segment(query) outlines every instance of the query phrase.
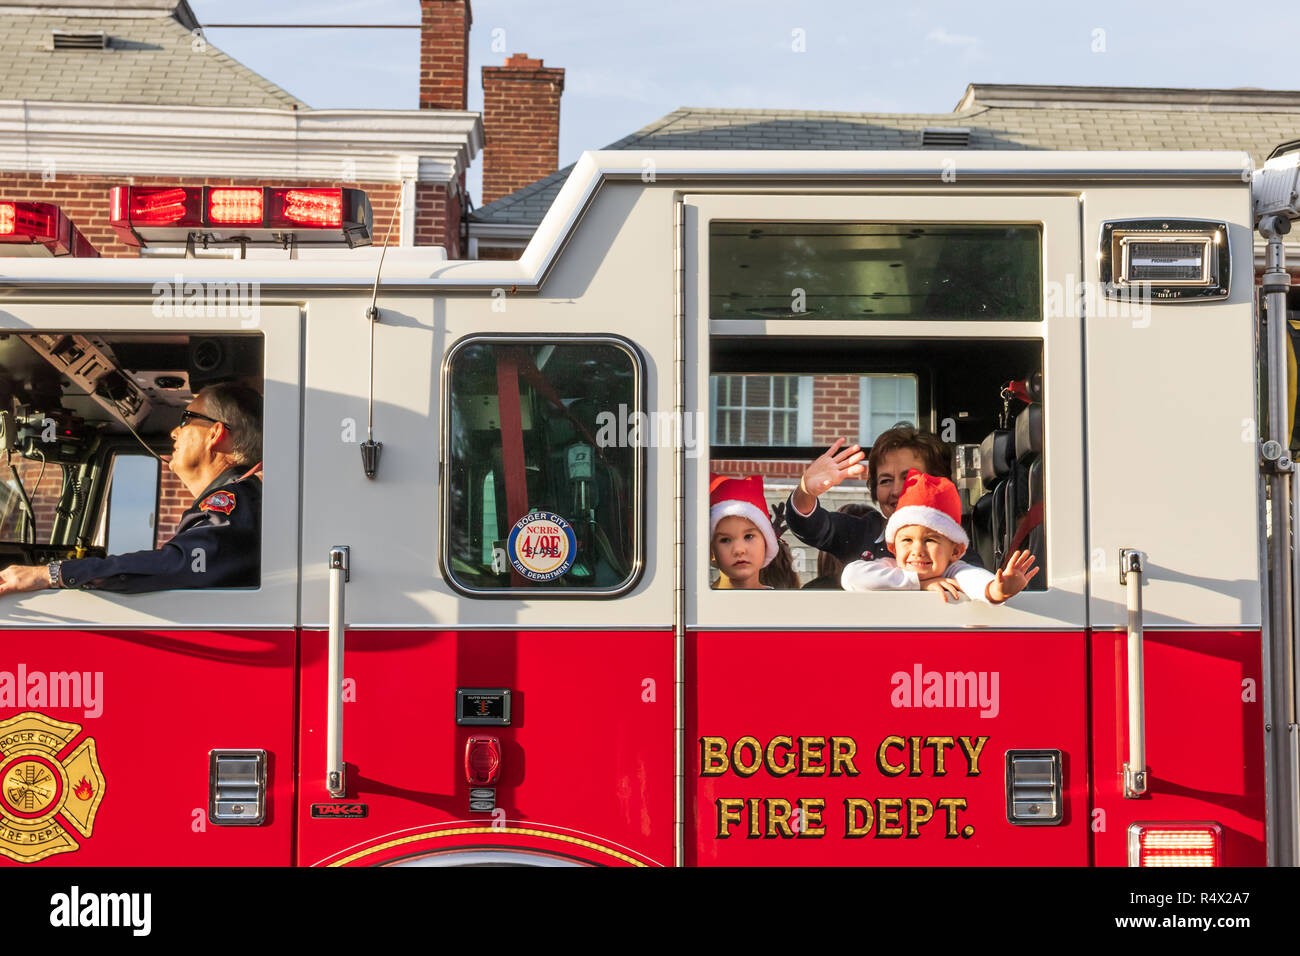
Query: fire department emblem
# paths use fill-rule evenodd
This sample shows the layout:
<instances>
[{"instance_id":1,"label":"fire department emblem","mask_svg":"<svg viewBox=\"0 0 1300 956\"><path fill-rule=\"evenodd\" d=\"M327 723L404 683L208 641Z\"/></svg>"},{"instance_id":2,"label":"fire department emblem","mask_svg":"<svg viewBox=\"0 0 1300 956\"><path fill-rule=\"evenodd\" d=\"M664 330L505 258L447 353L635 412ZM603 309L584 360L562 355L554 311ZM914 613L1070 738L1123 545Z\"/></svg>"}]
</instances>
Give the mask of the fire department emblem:
<instances>
[{"instance_id":1,"label":"fire department emblem","mask_svg":"<svg viewBox=\"0 0 1300 956\"><path fill-rule=\"evenodd\" d=\"M507 538L507 553L514 568L522 577L541 582L553 580L567 573L572 566L576 555L576 537L569 523L559 515L543 512L535 512L526 515L515 524Z\"/></svg>"},{"instance_id":2,"label":"fire department emblem","mask_svg":"<svg viewBox=\"0 0 1300 956\"><path fill-rule=\"evenodd\" d=\"M217 491L207 496L199 505L200 511L214 511L228 515L234 510L236 503L235 497L232 493L224 491Z\"/></svg>"},{"instance_id":3,"label":"fire department emblem","mask_svg":"<svg viewBox=\"0 0 1300 956\"><path fill-rule=\"evenodd\" d=\"M0 723L0 853L20 863L31 863L59 853L76 851L80 846L74 833L88 839L92 834L95 817L103 797L105 782L98 763L94 738L86 737L77 742L82 729L80 725L58 721L34 712L27 712Z\"/></svg>"}]
</instances>

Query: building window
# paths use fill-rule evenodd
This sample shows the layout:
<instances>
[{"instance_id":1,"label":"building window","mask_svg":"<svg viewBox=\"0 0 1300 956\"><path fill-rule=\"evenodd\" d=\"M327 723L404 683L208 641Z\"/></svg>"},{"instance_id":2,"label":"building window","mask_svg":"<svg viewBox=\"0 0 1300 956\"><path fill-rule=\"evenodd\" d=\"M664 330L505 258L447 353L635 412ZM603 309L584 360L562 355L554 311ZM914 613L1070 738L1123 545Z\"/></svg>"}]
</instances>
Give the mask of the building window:
<instances>
[{"instance_id":1,"label":"building window","mask_svg":"<svg viewBox=\"0 0 1300 956\"><path fill-rule=\"evenodd\" d=\"M813 417L814 411L812 399L813 380L812 376L780 375L712 375L713 442L720 445L779 446L806 446L812 444Z\"/></svg>"},{"instance_id":2,"label":"building window","mask_svg":"<svg viewBox=\"0 0 1300 956\"><path fill-rule=\"evenodd\" d=\"M918 397L917 378L913 375L870 375L861 377L859 383L860 429L858 442L865 448L870 446L880 434L902 421L916 425L918 421Z\"/></svg>"}]
</instances>

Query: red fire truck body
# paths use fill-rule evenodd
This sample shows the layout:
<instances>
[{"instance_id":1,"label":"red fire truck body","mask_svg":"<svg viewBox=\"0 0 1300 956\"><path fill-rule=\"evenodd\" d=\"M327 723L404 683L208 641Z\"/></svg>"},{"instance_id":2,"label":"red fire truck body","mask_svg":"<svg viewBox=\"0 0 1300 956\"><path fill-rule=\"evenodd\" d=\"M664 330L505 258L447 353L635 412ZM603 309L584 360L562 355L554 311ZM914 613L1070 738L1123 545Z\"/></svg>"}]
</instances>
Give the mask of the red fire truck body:
<instances>
[{"instance_id":1,"label":"red fire truck body","mask_svg":"<svg viewBox=\"0 0 1300 956\"><path fill-rule=\"evenodd\" d=\"M1184 827L1170 840L1225 865L1265 865L1269 685L1250 159L1236 153L586 153L519 262L448 262L427 250L389 250L368 318L378 258L356 250L293 261L199 259L3 261L0 399L99 427L58 453L66 483L54 525L3 544L6 565L114 552L115 461L145 459L123 420L160 452L177 411L207 380L254 379L265 397L260 587L119 594L62 588L0 598L0 854L17 865L1126 865L1150 849L1141 825ZM1032 507L1041 580L1000 607L925 593L710 588L708 481L731 463L785 456L805 463L829 442L722 439L722 376L905 373L916 378L917 422L959 448L959 474L976 475L968 507L978 541L979 499L1003 489L999 558ZM63 349L90 349L136 385L149 410L136 417L84 376L47 373ZM1171 242L1169 257L1200 264L1204 280L1171 280L1144 242ZM1165 297L1124 297L1149 265ZM356 447L369 435L382 444L373 479ZM1000 387L1021 381L1030 400L1006 405ZM962 472L962 451L984 448L979 469Z\"/></svg>"}]
</instances>

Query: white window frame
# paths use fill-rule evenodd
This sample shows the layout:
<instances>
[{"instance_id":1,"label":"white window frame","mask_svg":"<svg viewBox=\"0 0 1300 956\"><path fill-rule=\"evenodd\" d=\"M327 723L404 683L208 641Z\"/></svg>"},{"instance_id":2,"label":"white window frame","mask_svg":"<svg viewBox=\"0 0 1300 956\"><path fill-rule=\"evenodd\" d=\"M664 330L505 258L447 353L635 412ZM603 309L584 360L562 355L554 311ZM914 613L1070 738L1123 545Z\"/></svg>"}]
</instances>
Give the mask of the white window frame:
<instances>
[{"instance_id":1,"label":"white window frame","mask_svg":"<svg viewBox=\"0 0 1300 956\"><path fill-rule=\"evenodd\" d=\"M18 333L45 330L117 335L127 333L214 335L256 332L262 336L264 388L262 522L260 586L256 588L205 588L130 594L78 589L46 590L3 599L11 621L21 620L23 628L65 629L82 627L125 629L293 628L298 624L298 534L301 415L302 310L294 305L262 305L255 329L239 317L155 317L148 294L139 305L96 303L13 305L0 311L0 330Z\"/></svg>"},{"instance_id":2,"label":"white window frame","mask_svg":"<svg viewBox=\"0 0 1300 956\"><path fill-rule=\"evenodd\" d=\"M1076 631L1087 626L1087 559L1084 530L1084 456L1081 317L1044 310L1040 321L866 319L862 320L708 319L709 229L711 220L928 222L1033 224L1042 227L1043 290L1080 272L1082 261L1077 198L1062 195L1008 196L946 191L942 194L833 196L822 195L693 193L684 196L687 287L685 310L687 353L701 357L687 373L687 408L703 408L708 396L710 347L729 338L752 343L755 337L820 338L828 349L867 348L874 339L978 339L985 342L1037 340L1042 343L1045 390L1046 500L1048 590L1023 592L1003 607L968 601L946 606L928 592L714 591L708 587L708 457L686 460L686 627L696 630L958 631L968 629Z\"/></svg>"}]
</instances>

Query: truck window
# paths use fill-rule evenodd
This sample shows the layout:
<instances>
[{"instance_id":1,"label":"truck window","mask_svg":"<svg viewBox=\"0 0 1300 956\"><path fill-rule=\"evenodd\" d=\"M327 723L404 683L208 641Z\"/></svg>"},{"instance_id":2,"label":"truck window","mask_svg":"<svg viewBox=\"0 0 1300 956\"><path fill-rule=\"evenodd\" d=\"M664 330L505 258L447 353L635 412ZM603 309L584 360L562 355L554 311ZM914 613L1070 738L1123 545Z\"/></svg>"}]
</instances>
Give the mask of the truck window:
<instances>
[{"instance_id":1,"label":"truck window","mask_svg":"<svg viewBox=\"0 0 1300 956\"><path fill-rule=\"evenodd\" d=\"M966 223L760 222L711 222L709 315L711 319L807 319L868 320L879 319L1040 321L1042 317L1041 234L1040 226Z\"/></svg>"},{"instance_id":2,"label":"truck window","mask_svg":"<svg viewBox=\"0 0 1300 956\"><path fill-rule=\"evenodd\" d=\"M769 513L782 509L808 464L840 437L868 452L880 434L898 426L911 426L940 437L951 460L951 474L962 502L962 526L971 541L964 559L993 570L1015 550L1032 550L1041 571L1028 583L1031 590L1046 589L1044 500L1045 486L1041 390L1042 346L1038 340L990 340L912 341L892 339L836 340L833 346L810 339L773 339L716 338L711 349L710 473L731 477L762 474ZM778 519L776 528L788 550L797 586L835 587L836 565L817 546L801 540ZM864 475L847 480L819 496L818 506L828 511L886 510ZM764 570L764 582L783 587L778 570ZM1003 394L1005 385L1020 382L1020 398ZM713 570L709 584L717 584L717 570Z\"/></svg>"},{"instance_id":3,"label":"truck window","mask_svg":"<svg viewBox=\"0 0 1300 956\"><path fill-rule=\"evenodd\" d=\"M183 511L195 503L194 494L154 456L172 452L171 435L186 408L206 386L236 382L262 393L263 346L261 334L103 333L40 331L0 335L0 434L8 461L0 488L0 566L126 554L158 548L170 540Z\"/></svg>"},{"instance_id":4,"label":"truck window","mask_svg":"<svg viewBox=\"0 0 1300 956\"><path fill-rule=\"evenodd\" d=\"M642 560L640 536L641 456L636 431L641 414L641 362L629 344L612 338L541 338L507 339L475 337L458 342L447 358L443 493L443 563L447 579L471 595L574 593L609 596L631 587Z\"/></svg>"}]
</instances>

